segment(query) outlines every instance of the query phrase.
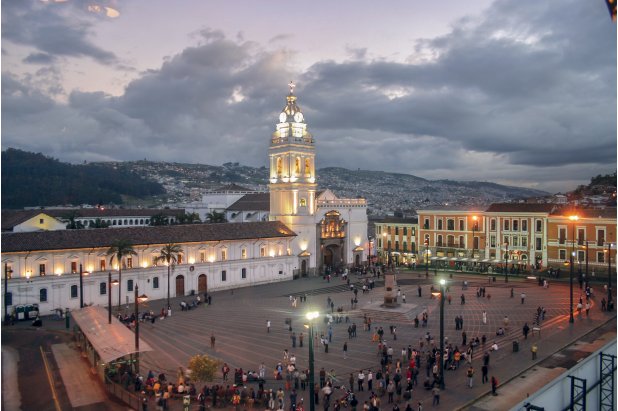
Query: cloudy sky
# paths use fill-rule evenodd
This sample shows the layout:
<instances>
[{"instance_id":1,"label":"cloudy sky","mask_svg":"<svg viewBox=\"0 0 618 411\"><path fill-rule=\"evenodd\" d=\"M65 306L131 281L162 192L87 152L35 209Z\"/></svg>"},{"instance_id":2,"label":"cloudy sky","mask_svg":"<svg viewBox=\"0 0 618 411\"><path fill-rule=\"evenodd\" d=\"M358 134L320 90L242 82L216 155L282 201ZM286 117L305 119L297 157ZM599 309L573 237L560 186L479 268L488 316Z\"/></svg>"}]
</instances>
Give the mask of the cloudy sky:
<instances>
[{"instance_id":1,"label":"cloudy sky","mask_svg":"<svg viewBox=\"0 0 618 411\"><path fill-rule=\"evenodd\" d=\"M616 171L616 29L602 0L496 0L453 1L399 0L380 2L373 0L314 0L310 2L229 0L91 0L2 0L2 150L11 147L38 152L69 162L146 159L219 165L230 160L253 166L267 165L269 139L284 103L290 79L295 81L299 104L316 141L318 167L337 166L407 173L430 179L482 180L554 191L569 190L597 175Z\"/></svg>"}]
</instances>

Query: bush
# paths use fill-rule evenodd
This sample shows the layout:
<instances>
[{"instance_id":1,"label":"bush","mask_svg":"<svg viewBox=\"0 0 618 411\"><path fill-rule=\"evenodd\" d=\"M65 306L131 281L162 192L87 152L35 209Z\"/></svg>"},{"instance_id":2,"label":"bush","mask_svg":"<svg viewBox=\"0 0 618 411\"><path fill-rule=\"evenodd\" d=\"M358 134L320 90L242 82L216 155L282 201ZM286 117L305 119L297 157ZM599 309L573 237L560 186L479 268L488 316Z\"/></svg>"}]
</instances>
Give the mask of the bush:
<instances>
[{"instance_id":1,"label":"bush","mask_svg":"<svg viewBox=\"0 0 618 411\"><path fill-rule=\"evenodd\" d=\"M191 369L191 378L196 381L200 381L204 382L213 380L215 375L217 371L221 365L221 361L210 357L205 354L203 355L196 355L190 358L188 368Z\"/></svg>"}]
</instances>

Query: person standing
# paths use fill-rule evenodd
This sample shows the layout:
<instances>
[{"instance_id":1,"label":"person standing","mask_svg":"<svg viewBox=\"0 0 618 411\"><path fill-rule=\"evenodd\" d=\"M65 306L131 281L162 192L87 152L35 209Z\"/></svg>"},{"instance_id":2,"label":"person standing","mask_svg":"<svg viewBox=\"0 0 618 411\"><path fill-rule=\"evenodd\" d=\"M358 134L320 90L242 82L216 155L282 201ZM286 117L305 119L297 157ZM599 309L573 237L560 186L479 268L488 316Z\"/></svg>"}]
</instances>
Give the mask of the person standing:
<instances>
[{"instance_id":1,"label":"person standing","mask_svg":"<svg viewBox=\"0 0 618 411\"><path fill-rule=\"evenodd\" d=\"M470 366L467 371L468 384L469 388L472 388L473 384L474 368L471 366Z\"/></svg>"},{"instance_id":2,"label":"person standing","mask_svg":"<svg viewBox=\"0 0 618 411\"><path fill-rule=\"evenodd\" d=\"M296 348L296 336L295 332L292 332L291 337L290 336L292 343L292 348Z\"/></svg>"},{"instance_id":3,"label":"person standing","mask_svg":"<svg viewBox=\"0 0 618 411\"><path fill-rule=\"evenodd\" d=\"M591 306L589 301L587 301L585 305L586 315L588 318L590 309Z\"/></svg>"},{"instance_id":4,"label":"person standing","mask_svg":"<svg viewBox=\"0 0 618 411\"><path fill-rule=\"evenodd\" d=\"M488 366L484 364L482 367L482 384L488 382Z\"/></svg>"},{"instance_id":5,"label":"person standing","mask_svg":"<svg viewBox=\"0 0 618 411\"><path fill-rule=\"evenodd\" d=\"M523 291L521 294L521 304L524 304L526 296L526 295Z\"/></svg>"},{"instance_id":6,"label":"person standing","mask_svg":"<svg viewBox=\"0 0 618 411\"><path fill-rule=\"evenodd\" d=\"M528 334L530 330L530 328L526 322L524 325L523 330L522 328L523 334L525 339L527 339Z\"/></svg>"},{"instance_id":7,"label":"person standing","mask_svg":"<svg viewBox=\"0 0 618 411\"><path fill-rule=\"evenodd\" d=\"M304 337L302 331L299 335L299 347L303 347L303 341Z\"/></svg>"},{"instance_id":8,"label":"person standing","mask_svg":"<svg viewBox=\"0 0 618 411\"><path fill-rule=\"evenodd\" d=\"M496 396L497 395L497 391L498 381L495 376L492 376L491 379L491 383L492 395Z\"/></svg>"},{"instance_id":9,"label":"person standing","mask_svg":"<svg viewBox=\"0 0 618 411\"><path fill-rule=\"evenodd\" d=\"M270 332L271 322L270 320L267 320L266 325L267 329L267 333L269 333Z\"/></svg>"},{"instance_id":10,"label":"person standing","mask_svg":"<svg viewBox=\"0 0 618 411\"><path fill-rule=\"evenodd\" d=\"M363 370L359 370L359 375L358 373L357 379L358 391L364 391L363 383L364 384L365 375L363 372Z\"/></svg>"},{"instance_id":11,"label":"person standing","mask_svg":"<svg viewBox=\"0 0 618 411\"><path fill-rule=\"evenodd\" d=\"M482 320L483 324L487 324L487 315L486 311L483 311L482 314Z\"/></svg>"},{"instance_id":12,"label":"person standing","mask_svg":"<svg viewBox=\"0 0 618 411\"><path fill-rule=\"evenodd\" d=\"M344 360L347 359L347 355L348 347L347 342L348 341L344 342L343 349L343 356Z\"/></svg>"},{"instance_id":13,"label":"person standing","mask_svg":"<svg viewBox=\"0 0 618 411\"><path fill-rule=\"evenodd\" d=\"M211 342L211 348L214 349L215 349L215 337L214 333L212 333L210 338Z\"/></svg>"},{"instance_id":14,"label":"person standing","mask_svg":"<svg viewBox=\"0 0 618 411\"><path fill-rule=\"evenodd\" d=\"M467 335L465 331L463 331L462 334L462 346L466 346L467 344Z\"/></svg>"}]
</instances>

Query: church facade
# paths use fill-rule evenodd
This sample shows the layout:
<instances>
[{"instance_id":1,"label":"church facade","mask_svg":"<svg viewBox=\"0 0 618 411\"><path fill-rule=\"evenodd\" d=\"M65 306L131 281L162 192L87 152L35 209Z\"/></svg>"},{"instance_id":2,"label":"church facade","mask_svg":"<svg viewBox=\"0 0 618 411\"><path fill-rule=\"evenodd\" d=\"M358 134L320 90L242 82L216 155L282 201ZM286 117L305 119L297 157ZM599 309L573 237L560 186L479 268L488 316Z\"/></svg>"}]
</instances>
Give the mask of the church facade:
<instances>
[{"instance_id":1,"label":"church facade","mask_svg":"<svg viewBox=\"0 0 618 411\"><path fill-rule=\"evenodd\" d=\"M286 98L286 104L279 115L278 121L270 139L269 156L269 167L270 219L282 222L298 235L292 242L292 252L299 257L298 273L302 276L323 272L327 268L358 265L366 258L368 246L366 201L362 199L339 199L331 190L318 191L315 141L307 126L306 120L294 93L294 85L290 82L290 91Z\"/></svg>"}]
</instances>

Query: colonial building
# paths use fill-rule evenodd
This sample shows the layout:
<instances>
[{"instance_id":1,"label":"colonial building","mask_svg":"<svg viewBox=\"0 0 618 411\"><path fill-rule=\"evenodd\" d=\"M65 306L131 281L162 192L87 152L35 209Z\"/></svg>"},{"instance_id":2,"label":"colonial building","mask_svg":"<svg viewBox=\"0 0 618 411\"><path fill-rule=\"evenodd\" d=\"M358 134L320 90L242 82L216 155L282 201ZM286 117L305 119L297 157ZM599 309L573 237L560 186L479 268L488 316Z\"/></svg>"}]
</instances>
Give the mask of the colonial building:
<instances>
[{"instance_id":1,"label":"colonial building","mask_svg":"<svg viewBox=\"0 0 618 411\"><path fill-rule=\"evenodd\" d=\"M132 244L136 254L124 258L120 264L122 276L118 291L123 297L123 304L132 301L134 285L153 299L164 298L168 291L167 283L168 267L157 262L163 247L171 242L182 247L177 263L170 267L170 295L183 296L197 292L239 287L290 279L297 275L321 273L325 266L334 267L360 265L368 253L366 201L362 199L341 199L329 190L318 191L315 164L315 145L291 87L285 106L270 140L270 194L243 191L232 187L203 199L215 211L220 209L232 223L178 225L150 227L131 227L149 223L148 217L120 210L118 215L105 217L118 229L39 231L53 228L54 224L43 215L32 215L27 225L39 230L34 232L6 232L2 234L2 260L5 276L8 280L7 305L39 303L43 315L59 308L79 308L79 279L82 272L84 304L107 305L108 279L109 272L117 280L119 272L117 260L113 265L107 253L116 240L125 240Z\"/></svg>"},{"instance_id":2,"label":"colonial building","mask_svg":"<svg viewBox=\"0 0 618 411\"><path fill-rule=\"evenodd\" d=\"M392 262L397 265L402 264L412 264L417 262L419 250L417 239L418 223L418 218L402 218L390 217L374 223L377 243L377 249L381 262L387 262L389 250L391 254Z\"/></svg>"}]
</instances>

